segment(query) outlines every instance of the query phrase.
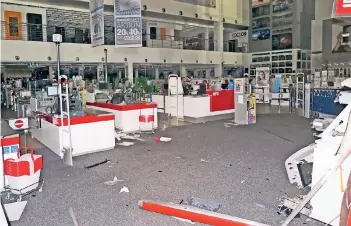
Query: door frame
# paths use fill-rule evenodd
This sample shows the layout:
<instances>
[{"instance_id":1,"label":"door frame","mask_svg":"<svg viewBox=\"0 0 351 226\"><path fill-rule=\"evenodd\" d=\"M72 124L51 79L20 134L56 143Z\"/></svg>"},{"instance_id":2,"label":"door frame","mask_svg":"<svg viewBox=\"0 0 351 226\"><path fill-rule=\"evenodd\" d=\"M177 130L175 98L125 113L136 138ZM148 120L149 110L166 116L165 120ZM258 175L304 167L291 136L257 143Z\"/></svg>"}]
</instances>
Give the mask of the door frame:
<instances>
[{"instance_id":1,"label":"door frame","mask_svg":"<svg viewBox=\"0 0 351 226\"><path fill-rule=\"evenodd\" d=\"M5 9L4 13L5 25L5 36L6 40L22 40L22 14L21 12L11 11L6 11ZM10 24L9 19L10 17L14 17L18 18L18 35L16 36L11 36L10 31Z\"/></svg>"}]
</instances>

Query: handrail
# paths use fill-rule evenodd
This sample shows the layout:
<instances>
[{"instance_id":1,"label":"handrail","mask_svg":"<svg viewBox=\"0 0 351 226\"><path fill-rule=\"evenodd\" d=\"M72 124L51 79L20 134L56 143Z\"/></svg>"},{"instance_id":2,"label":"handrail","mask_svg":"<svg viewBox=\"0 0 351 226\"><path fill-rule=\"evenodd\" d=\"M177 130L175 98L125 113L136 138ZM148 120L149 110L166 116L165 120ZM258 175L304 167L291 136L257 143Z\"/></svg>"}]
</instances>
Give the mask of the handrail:
<instances>
[{"instance_id":1,"label":"handrail","mask_svg":"<svg viewBox=\"0 0 351 226\"><path fill-rule=\"evenodd\" d=\"M70 26L62 27L44 24L20 23L12 23L4 21L1 21L1 40L8 40L36 41L45 42L52 42L52 35L56 33L62 35L62 43L70 43L91 44L90 33L90 28L88 28L77 26ZM209 39L205 39L197 37L190 37L154 34L143 33L142 36L142 47L155 48L169 48L174 49L195 50L218 51L217 40ZM113 27L109 26L105 26L105 45L115 45L115 36ZM248 52L247 44L241 43L239 48L224 48L224 52ZM227 40L223 44L229 43Z\"/></svg>"}]
</instances>

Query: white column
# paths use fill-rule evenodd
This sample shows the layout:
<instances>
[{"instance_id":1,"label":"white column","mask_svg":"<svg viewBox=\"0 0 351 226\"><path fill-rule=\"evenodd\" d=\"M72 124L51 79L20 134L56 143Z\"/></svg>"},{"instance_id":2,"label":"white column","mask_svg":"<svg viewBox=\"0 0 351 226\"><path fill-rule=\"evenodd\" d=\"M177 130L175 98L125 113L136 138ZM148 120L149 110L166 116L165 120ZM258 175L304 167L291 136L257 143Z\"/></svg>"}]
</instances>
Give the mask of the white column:
<instances>
[{"instance_id":1,"label":"white column","mask_svg":"<svg viewBox=\"0 0 351 226\"><path fill-rule=\"evenodd\" d=\"M211 78L211 69L206 69L206 78Z\"/></svg>"},{"instance_id":2,"label":"white column","mask_svg":"<svg viewBox=\"0 0 351 226\"><path fill-rule=\"evenodd\" d=\"M119 70L118 73L118 79L119 81L122 77L122 70Z\"/></svg>"},{"instance_id":3,"label":"white column","mask_svg":"<svg viewBox=\"0 0 351 226\"><path fill-rule=\"evenodd\" d=\"M224 32L223 26L223 22L221 21L217 22L216 21L214 28L214 36L217 46L217 50L220 54L219 53L220 59L220 64L215 65L215 77L222 77L223 73L223 68L222 64L223 60L223 45L224 39L223 30Z\"/></svg>"},{"instance_id":4,"label":"white column","mask_svg":"<svg viewBox=\"0 0 351 226\"><path fill-rule=\"evenodd\" d=\"M215 77L222 77L223 73L223 68L222 64L216 64L215 67Z\"/></svg>"},{"instance_id":5,"label":"white column","mask_svg":"<svg viewBox=\"0 0 351 226\"><path fill-rule=\"evenodd\" d=\"M138 69L135 69L134 71L135 77L134 75L135 78L135 82L138 78L139 73Z\"/></svg>"},{"instance_id":6,"label":"white column","mask_svg":"<svg viewBox=\"0 0 351 226\"><path fill-rule=\"evenodd\" d=\"M221 22L215 22L214 31L214 39L216 43L217 48L216 48L218 52L223 52L224 37L223 30L224 32L223 26L223 22L219 21Z\"/></svg>"},{"instance_id":7,"label":"white column","mask_svg":"<svg viewBox=\"0 0 351 226\"><path fill-rule=\"evenodd\" d=\"M187 77L187 71L185 66L183 64L180 68L180 77Z\"/></svg>"},{"instance_id":8,"label":"white column","mask_svg":"<svg viewBox=\"0 0 351 226\"><path fill-rule=\"evenodd\" d=\"M97 81L105 81L104 69L104 65L103 64L99 64L97 67Z\"/></svg>"},{"instance_id":9,"label":"white column","mask_svg":"<svg viewBox=\"0 0 351 226\"><path fill-rule=\"evenodd\" d=\"M127 67L127 74L128 82L132 87L134 83L133 78L134 69L133 66L133 62L129 62L128 60Z\"/></svg>"},{"instance_id":10,"label":"white column","mask_svg":"<svg viewBox=\"0 0 351 226\"><path fill-rule=\"evenodd\" d=\"M205 45L204 43L205 47L205 51L206 49L208 52L209 48L209 35L210 29L206 27L205 29L204 27L204 33Z\"/></svg>"},{"instance_id":11,"label":"white column","mask_svg":"<svg viewBox=\"0 0 351 226\"><path fill-rule=\"evenodd\" d=\"M54 75L54 71L52 66L49 66L49 80L52 81L53 81Z\"/></svg>"},{"instance_id":12,"label":"white column","mask_svg":"<svg viewBox=\"0 0 351 226\"><path fill-rule=\"evenodd\" d=\"M159 68L158 67L155 67L155 80L159 80L159 73L160 75Z\"/></svg>"}]
</instances>

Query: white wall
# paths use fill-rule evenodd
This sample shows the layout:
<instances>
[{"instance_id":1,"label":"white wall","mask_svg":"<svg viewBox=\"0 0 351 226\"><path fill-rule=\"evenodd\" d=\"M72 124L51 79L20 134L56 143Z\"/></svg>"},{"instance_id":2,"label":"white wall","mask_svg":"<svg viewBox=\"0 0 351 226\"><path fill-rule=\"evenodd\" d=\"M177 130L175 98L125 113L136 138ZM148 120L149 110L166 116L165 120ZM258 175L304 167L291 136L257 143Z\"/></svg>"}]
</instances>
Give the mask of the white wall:
<instances>
[{"instance_id":1,"label":"white wall","mask_svg":"<svg viewBox=\"0 0 351 226\"><path fill-rule=\"evenodd\" d=\"M332 14L333 4L334 0L316 0L315 9L315 20L320 20L327 19L331 18Z\"/></svg>"},{"instance_id":2,"label":"white wall","mask_svg":"<svg viewBox=\"0 0 351 226\"><path fill-rule=\"evenodd\" d=\"M77 62L75 57L79 57L79 62L84 62L99 63L104 56L104 48L108 49L108 59L113 60L113 62L124 62L124 58L135 63L144 63L147 58L149 63L163 63L163 59L166 59L167 63L180 63L182 59L184 63L195 64L197 59L199 64L221 64L221 53L217 52L193 50L185 50L161 48L117 48L113 46L100 46L92 48L91 45L85 44L63 43L61 46L61 62ZM48 55L52 58L52 62L56 62L56 48L54 43L46 42L32 42L8 40L2 40L1 57L1 62L16 62L15 56L19 56L21 62L47 62ZM227 64L242 64L245 53L223 53L223 60Z\"/></svg>"},{"instance_id":3,"label":"white wall","mask_svg":"<svg viewBox=\"0 0 351 226\"><path fill-rule=\"evenodd\" d=\"M312 20L311 38L311 51L313 52L322 51L322 44L323 38L322 40L323 32L323 21L321 20L314 20L313 22Z\"/></svg>"}]
</instances>

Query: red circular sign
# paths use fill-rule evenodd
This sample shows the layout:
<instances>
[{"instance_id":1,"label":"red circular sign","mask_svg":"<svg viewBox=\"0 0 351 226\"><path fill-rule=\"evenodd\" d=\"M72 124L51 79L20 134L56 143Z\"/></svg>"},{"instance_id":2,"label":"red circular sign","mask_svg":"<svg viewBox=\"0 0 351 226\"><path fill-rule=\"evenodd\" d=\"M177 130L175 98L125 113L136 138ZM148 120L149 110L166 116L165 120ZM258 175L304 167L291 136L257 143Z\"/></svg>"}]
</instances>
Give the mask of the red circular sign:
<instances>
[{"instance_id":1,"label":"red circular sign","mask_svg":"<svg viewBox=\"0 0 351 226\"><path fill-rule=\"evenodd\" d=\"M23 122L22 120L16 120L14 123L15 127L18 128L22 128L24 123Z\"/></svg>"}]
</instances>

